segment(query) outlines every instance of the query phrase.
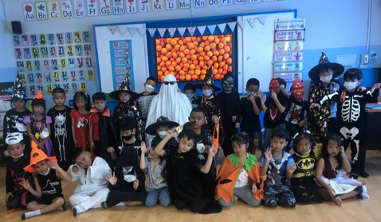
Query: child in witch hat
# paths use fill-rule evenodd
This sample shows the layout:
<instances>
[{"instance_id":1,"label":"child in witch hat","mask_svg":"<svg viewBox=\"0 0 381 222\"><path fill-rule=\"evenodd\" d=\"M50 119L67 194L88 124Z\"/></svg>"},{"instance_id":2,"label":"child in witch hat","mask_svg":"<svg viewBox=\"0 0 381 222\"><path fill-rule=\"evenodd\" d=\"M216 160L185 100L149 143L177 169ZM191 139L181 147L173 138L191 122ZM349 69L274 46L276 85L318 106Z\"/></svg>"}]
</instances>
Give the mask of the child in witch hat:
<instances>
[{"instance_id":1,"label":"child in witch hat","mask_svg":"<svg viewBox=\"0 0 381 222\"><path fill-rule=\"evenodd\" d=\"M23 121L26 125L28 134L31 140L36 143L38 148L43 150L47 156L54 156L54 152L51 141L49 137L51 130L50 125L52 121L51 117L45 115L45 107L46 103L43 97L41 89L40 89L35 97L32 101L32 105L33 113L28 116L24 117Z\"/></svg>"},{"instance_id":2,"label":"child in witch hat","mask_svg":"<svg viewBox=\"0 0 381 222\"><path fill-rule=\"evenodd\" d=\"M141 134L143 126L140 111L139 105L137 101L140 95L135 92L131 91L130 78L129 74L127 74L121 85L119 89L110 93L110 97L116 100L119 100L120 102L115 108L113 115L113 121L115 128L116 126L117 138L120 137L119 133L120 131L118 122L125 118L130 117L134 118L136 123L136 139L140 141L143 139Z\"/></svg>"},{"instance_id":3,"label":"child in witch hat","mask_svg":"<svg viewBox=\"0 0 381 222\"><path fill-rule=\"evenodd\" d=\"M4 101L11 101L14 107L6 112L4 117L3 124L3 137L4 139L10 134L14 132L19 132L23 134L25 147L24 151L25 155L30 153L30 139L27 133L26 127L23 121L24 116L28 116L32 113L25 107L27 100L32 100L26 97L26 91L24 87L19 73L17 73L16 78L15 84L13 87L13 91L12 98ZM5 149L6 151L7 145L5 142Z\"/></svg>"},{"instance_id":4,"label":"child in witch hat","mask_svg":"<svg viewBox=\"0 0 381 222\"><path fill-rule=\"evenodd\" d=\"M71 180L70 176L58 166L57 161L55 156L49 157L41 150L37 148L37 144L34 142L32 142L32 149L30 159L30 164L23 169L31 173L38 172L34 179L35 189L31 186L28 180L23 179L21 185L28 191L36 197L36 199L27 205L27 209L32 211L30 211L22 214L21 218L24 219L44 214L60 209L66 211L65 201L62 192L61 179L67 181Z\"/></svg>"},{"instance_id":5,"label":"child in witch hat","mask_svg":"<svg viewBox=\"0 0 381 222\"><path fill-rule=\"evenodd\" d=\"M178 127L179 125L178 123L171 121L166 117L161 116L157 119L156 123L154 123L150 125L146 128L146 132L147 134L155 136L151 143L151 146L154 147L159 144L162 139L166 136L167 131L175 127ZM172 138L164 145L164 149L176 150L177 146L178 146L176 138Z\"/></svg>"}]
</instances>

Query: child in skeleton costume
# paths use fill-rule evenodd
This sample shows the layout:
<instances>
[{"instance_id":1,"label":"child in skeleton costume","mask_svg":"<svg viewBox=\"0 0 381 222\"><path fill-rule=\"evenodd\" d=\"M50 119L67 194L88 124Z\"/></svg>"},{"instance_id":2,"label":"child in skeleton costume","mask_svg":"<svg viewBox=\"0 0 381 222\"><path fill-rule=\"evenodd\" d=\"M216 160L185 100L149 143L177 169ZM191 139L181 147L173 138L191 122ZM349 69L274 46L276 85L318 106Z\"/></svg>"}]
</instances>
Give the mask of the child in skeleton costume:
<instances>
[{"instance_id":1,"label":"child in skeleton costume","mask_svg":"<svg viewBox=\"0 0 381 222\"><path fill-rule=\"evenodd\" d=\"M48 111L47 115L51 117L52 121L52 132L50 136L53 146L54 151L56 155L58 164L62 169L66 171L71 164L73 164L72 158L72 154L74 145L72 134L72 128L70 114L72 108L65 105L66 96L65 95L65 91L61 88L56 88L52 91L53 101L55 102L55 106Z\"/></svg>"},{"instance_id":2,"label":"child in skeleton costume","mask_svg":"<svg viewBox=\"0 0 381 222\"><path fill-rule=\"evenodd\" d=\"M341 83L333 79L341 75L345 68L341 64L335 63L331 63L323 52L319 62L319 64L314 67L309 71L309 75L310 79L315 81L311 83L308 100L309 104L316 103L320 103L324 96L331 94L342 89ZM337 106L335 101L326 101L321 107L320 109L310 107L307 117L308 123L308 128L313 136L317 143L321 143L323 140L327 132L335 132L336 124L335 125L336 118L336 114Z\"/></svg>"},{"instance_id":3,"label":"child in skeleton costume","mask_svg":"<svg viewBox=\"0 0 381 222\"><path fill-rule=\"evenodd\" d=\"M32 150L30 160L30 164L23 169L31 173L37 172L34 178L34 183L35 187L33 188L29 182L25 178L22 182L22 186L37 198L33 201L27 204L27 209L31 211L22 214L21 218L24 219L52 212L58 209L63 209L61 210L66 211L65 201L62 192L61 179L68 181L70 181L70 178L63 169L59 167L55 156L47 157L45 153L38 149L36 144L32 141Z\"/></svg>"},{"instance_id":4,"label":"child in skeleton costume","mask_svg":"<svg viewBox=\"0 0 381 222\"><path fill-rule=\"evenodd\" d=\"M146 123L150 106L153 98L157 95L156 88L158 81L155 77L148 77L145 82L144 85L145 91L139 94L139 99L138 101L141 113L142 125L142 141L146 141L146 136L145 131Z\"/></svg>"},{"instance_id":5,"label":"child in skeleton costume","mask_svg":"<svg viewBox=\"0 0 381 222\"><path fill-rule=\"evenodd\" d=\"M78 185L73 194L69 199L70 203L73 208L73 217L80 213L86 212L88 210L92 208L99 208L104 201L106 201L109 191L107 178L111 170L108 164L105 160L100 157L93 156L88 152L81 149L75 149L73 156L75 159L76 164L70 166L67 173L70 177L72 182L78 181Z\"/></svg>"},{"instance_id":6,"label":"child in skeleton costume","mask_svg":"<svg viewBox=\"0 0 381 222\"><path fill-rule=\"evenodd\" d=\"M26 124L27 128L28 136L29 134L30 139L36 143L38 148L43 150L48 157L54 156L54 152L51 140L50 139L51 129L50 125L52 121L51 117L44 115L45 107L45 99L43 98L41 90L39 90L36 96L32 101L32 105L33 113L28 116L25 116L23 120L24 124Z\"/></svg>"},{"instance_id":7,"label":"child in skeleton costume","mask_svg":"<svg viewBox=\"0 0 381 222\"><path fill-rule=\"evenodd\" d=\"M14 132L22 132L24 139L24 143L26 146L24 150L24 153L29 155L31 150L30 147L30 139L27 133L26 127L23 121L24 116L28 116L32 113L25 107L27 100L31 100L26 97L26 93L25 88L22 83L22 81L18 73L17 74L15 84L13 87L13 91L12 98L4 101L11 101L14 107L6 112L4 116L3 123L3 137L4 139L10 134ZM7 144L5 143L4 151L7 147Z\"/></svg>"},{"instance_id":8,"label":"child in skeleton costume","mask_svg":"<svg viewBox=\"0 0 381 222\"><path fill-rule=\"evenodd\" d=\"M7 147L8 155L4 156L7 163L6 174L5 183L6 181L6 193L5 202L6 200L7 213L10 214L14 213L16 209L21 206L26 207L27 204L34 199L33 195L25 189L22 185L22 179L28 180L31 178L31 174L23 169L30 163L29 156L30 152L24 155L25 144L23 140L23 135L19 132L14 132L8 134L5 140Z\"/></svg>"},{"instance_id":9,"label":"child in skeleton costume","mask_svg":"<svg viewBox=\"0 0 381 222\"><path fill-rule=\"evenodd\" d=\"M214 112L216 101L216 97L215 92L219 91L222 89L221 88L214 86L214 79L212 71L212 65L209 70L208 70L202 83L203 84L196 84L195 87L201 90L202 90L202 95L199 97L197 102L195 103L199 104L199 107L204 111L206 118L206 126L207 124L209 130L214 131L215 127L215 124L212 118ZM222 147L224 139L224 135L223 130L221 119L219 119L218 124L219 128L218 131L218 142L220 147ZM219 110L217 116L220 117L220 112Z\"/></svg>"},{"instance_id":10,"label":"child in skeleton costume","mask_svg":"<svg viewBox=\"0 0 381 222\"><path fill-rule=\"evenodd\" d=\"M274 149L267 148L266 152L262 156L260 164L261 168L261 173L264 177L267 173L267 179L265 180L263 205L269 207L274 207L278 205L289 208L295 208L296 202L294 195L289 186L290 186L289 179L291 179L292 175L296 168L294 160L291 155L283 150L286 145L287 145L288 133L286 130L282 129L273 131L271 137L271 144Z\"/></svg>"},{"instance_id":11,"label":"child in skeleton costume","mask_svg":"<svg viewBox=\"0 0 381 222\"><path fill-rule=\"evenodd\" d=\"M88 138L89 128L89 112L91 109L91 104L89 95L83 92L78 92L74 94L73 101L73 105L74 109L72 109L69 115L71 116L72 130L74 145L77 148L81 148L87 151L89 150Z\"/></svg>"},{"instance_id":12,"label":"child in skeleton costume","mask_svg":"<svg viewBox=\"0 0 381 222\"><path fill-rule=\"evenodd\" d=\"M291 190L293 191L297 203L302 203L306 204L314 202L320 202L320 197L317 191L318 189L317 185L315 181L315 166L317 161L316 156L312 149L312 138L309 134L302 132L296 134L296 136L294 139L294 153L292 156L295 162L296 168L292 175L291 182Z\"/></svg>"},{"instance_id":13,"label":"child in skeleton costume","mask_svg":"<svg viewBox=\"0 0 381 222\"><path fill-rule=\"evenodd\" d=\"M286 128L289 133L290 138L288 139L289 143L295 135L302 132L306 121L305 117L305 113L308 109L308 105L306 101L303 100L303 96L305 92L304 84L300 81L294 81L291 87L291 96L289 96L288 101L287 113L285 119L286 124Z\"/></svg>"},{"instance_id":14,"label":"child in skeleton costume","mask_svg":"<svg viewBox=\"0 0 381 222\"><path fill-rule=\"evenodd\" d=\"M119 124L117 123L125 118L130 117L135 119L136 127L135 135L137 140L142 141L142 129L143 127L142 122L139 105L137 101L136 101L139 97L139 95L131 90L130 85L130 77L127 73L125 78L120 86L119 90L114 91L109 94L112 99L116 100L120 100L120 102L115 108L113 115L113 122L116 129L117 137L118 138L120 137L119 133L120 131L118 128Z\"/></svg>"},{"instance_id":15,"label":"child in skeleton costume","mask_svg":"<svg viewBox=\"0 0 381 222\"><path fill-rule=\"evenodd\" d=\"M371 89L366 90L362 92L356 90L357 86L362 82L363 74L361 70L353 68L347 70L344 74L344 89L325 96L323 98L318 105L314 104L310 106L322 106L327 101L335 101L337 104L337 119L336 123L339 128L337 133L342 137L345 150L346 150L350 144L351 150L351 156L352 160L351 165L352 171L351 177L357 178L359 174L365 178L369 176L365 171L365 149L360 146L364 128L364 123L365 105L373 99L373 93L375 88L379 88L379 84L373 85Z\"/></svg>"},{"instance_id":16,"label":"child in skeleton costume","mask_svg":"<svg viewBox=\"0 0 381 222\"><path fill-rule=\"evenodd\" d=\"M212 119L215 124L221 120L223 131L224 129L224 141L222 147L225 157L233 153L231 146L230 139L235 133L237 133L240 126L241 111L240 106L239 94L233 90L234 83L233 78L231 74L228 74L223 77L222 84L223 92L219 93L217 96L213 114ZM220 119L217 115L221 114Z\"/></svg>"},{"instance_id":17,"label":"child in skeleton costume","mask_svg":"<svg viewBox=\"0 0 381 222\"><path fill-rule=\"evenodd\" d=\"M265 112L264 121L265 132L264 132L262 148L262 153L265 153L266 149L270 146L270 139L272 132L276 130L285 129L285 112L287 105L287 100L285 96L280 93L280 84L278 80L274 79L270 80L269 88L270 96L267 97L265 102L263 102L263 93L260 93L261 102L262 110Z\"/></svg>"}]
</instances>

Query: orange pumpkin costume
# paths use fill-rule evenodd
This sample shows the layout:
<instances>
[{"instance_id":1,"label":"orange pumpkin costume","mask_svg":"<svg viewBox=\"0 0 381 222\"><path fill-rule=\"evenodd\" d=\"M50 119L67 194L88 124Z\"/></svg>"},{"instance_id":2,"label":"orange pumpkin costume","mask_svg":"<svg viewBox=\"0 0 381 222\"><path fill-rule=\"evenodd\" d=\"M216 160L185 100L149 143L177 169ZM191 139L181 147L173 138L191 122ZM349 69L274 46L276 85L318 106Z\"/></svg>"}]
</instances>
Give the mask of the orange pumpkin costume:
<instances>
[{"instance_id":1,"label":"orange pumpkin costume","mask_svg":"<svg viewBox=\"0 0 381 222\"><path fill-rule=\"evenodd\" d=\"M235 154L232 154L225 158L218 173L217 178L217 183L215 191L215 200L223 199L225 203L232 201L233 203L233 190L238 177L240 173L241 168L244 168L249 178L249 186L251 187L255 183L260 185L256 192L252 196L259 202L264 196L264 190L263 192L264 185L264 181L262 176L260 172L260 166L257 160L254 155L248 154L247 160L243 163L239 162Z\"/></svg>"}]
</instances>

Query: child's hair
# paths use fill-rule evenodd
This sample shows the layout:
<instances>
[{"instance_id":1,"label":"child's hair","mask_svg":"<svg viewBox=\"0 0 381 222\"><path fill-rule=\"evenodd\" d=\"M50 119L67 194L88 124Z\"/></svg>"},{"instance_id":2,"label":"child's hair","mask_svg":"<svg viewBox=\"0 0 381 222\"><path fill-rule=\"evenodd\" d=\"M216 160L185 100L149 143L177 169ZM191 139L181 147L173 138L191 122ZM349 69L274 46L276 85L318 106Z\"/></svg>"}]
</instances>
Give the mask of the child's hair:
<instances>
[{"instance_id":1,"label":"child's hair","mask_svg":"<svg viewBox=\"0 0 381 222\"><path fill-rule=\"evenodd\" d=\"M280 129L278 130L274 130L271 135L270 139L277 138L281 139L285 139L287 142L289 139L289 133L284 129Z\"/></svg>"},{"instance_id":2,"label":"child's hair","mask_svg":"<svg viewBox=\"0 0 381 222\"><path fill-rule=\"evenodd\" d=\"M65 95L65 90L59 87L58 87L54 89L53 88L52 95L59 93L61 93Z\"/></svg>"},{"instance_id":3,"label":"child's hair","mask_svg":"<svg viewBox=\"0 0 381 222\"><path fill-rule=\"evenodd\" d=\"M195 85L194 85L191 83L187 83L184 87L184 91L189 90L193 90L191 91L196 92L196 88Z\"/></svg>"},{"instance_id":4,"label":"child's hair","mask_svg":"<svg viewBox=\"0 0 381 222\"><path fill-rule=\"evenodd\" d=\"M355 79L359 80L363 79L363 74L362 70L355 68L351 68L347 70L344 74L344 80L348 79L353 80L357 80Z\"/></svg>"},{"instance_id":5,"label":"child's hair","mask_svg":"<svg viewBox=\"0 0 381 222\"><path fill-rule=\"evenodd\" d=\"M252 148L254 145L253 141L251 140L249 140L249 138L245 132L239 132L241 133L237 133L233 135L231 139L231 143L235 142L239 145L244 145L242 144L246 145L248 142L249 144L246 148L246 150L252 150Z\"/></svg>"},{"instance_id":6,"label":"child's hair","mask_svg":"<svg viewBox=\"0 0 381 222\"><path fill-rule=\"evenodd\" d=\"M194 113L195 112L203 113L204 117L206 116L205 112L202 108L198 107L194 107L196 108L193 108L190 114Z\"/></svg>"},{"instance_id":7,"label":"child's hair","mask_svg":"<svg viewBox=\"0 0 381 222\"><path fill-rule=\"evenodd\" d=\"M94 103L95 100L99 100L106 101L106 95L105 97L104 93L100 92L96 92L98 93L93 94L92 99Z\"/></svg>"},{"instance_id":8,"label":"child's hair","mask_svg":"<svg viewBox=\"0 0 381 222\"><path fill-rule=\"evenodd\" d=\"M76 92L73 97L73 105L74 109L78 110L78 108L75 102L76 102L77 99L81 97L87 102L85 108L88 111L90 111L91 107L91 103L89 95L81 91L77 92Z\"/></svg>"},{"instance_id":9,"label":"child's hair","mask_svg":"<svg viewBox=\"0 0 381 222\"><path fill-rule=\"evenodd\" d=\"M33 99L31 105L32 107L37 106L43 106L44 108L44 112L46 108L46 106L45 108L46 104L45 100L41 99Z\"/></svg>"},{"instance_id":10,"label":"child's hair","mask_svg":"<svg viewBox=\"0 0 381 222\"><path fill-rule=\"evenodd\" d=\"M131 130L133 131L134 130L136 125L135 123L135 119L131 117L128 117L124 119L120 121L119 120L118 126L120 131Z\"/></svg>"},{"instance_id":11,"label":"child's hair","mask_svg":"<svg viewBox=\"0 0 381 222\"><path fill-rule=\"evenodd\" d=\"M323 141L321 154L322 156L325 160L329 160L330 155L328 152L328 144L330 140L336 141L339 147L341 144L341 138L338 134L334 133L329 133L325 138ZM342 160L341 155L336 155L338 165L341 169L342 164Z\"/></svg>"},{"instance_id":12,"label":"child's hair","mask_svg":"<svg viewBox=\"0 0 381 222\"><path fill-rule=\"evenodd\" d=\"M296 137L294 139L293 146L295 151L297 149L297 145L304 139L308 141L309 141L309 142L312 148L314 142L313 138L310 134L303 132L299 133L298 133Z\"/></svg>"},{"instance_id":13,"label":"child's hair","mask_svg":"<svg viewBox=\"0 0 381 222\"><path fill-rule=\"evenodd\" d=\"M279 85L282 85L287 86L287 84L285 80L281 78L275 78L279 83Z\"/></svg>"},{"instance_id":14,"label":"child's hair","mask_svg":"<svg viewBox=\"0 0 381 222\"><path fill-rule=\"evenodd\" d=\"M178 140L179 139L185 138L189 140L193 140L193 141L195 144L196 134L193 130L187 129L183 129L185 130L182 130L178 136Z\"/></svg>"},{"instance_id":15,"label":"child's hair","mask_svg":"<svg viewBox=\"0 0 381 222\"><path fill-rule=\"evenodd\" d=\"M149 77L146 79L146 83L148 80L154 81L156 85L158 82L158 80L154 77Z\"/></svg>"},{"instance_id":16,"label":"child's hair","mask_svg":"<svg viewBox=\"0 0 381 222\"><path fill-rule=\"evenodd\" d=\"M260 83L258 79L254 78L250 78L247 82L246 84L246 88L248 88L252 85L260 87Z\"/></svg>"},{"instance_id":17,"label":"child's hair","mask_svg":"<svg viewBox=\"0 0 381 222\"><path fill-rule=\"evenodd\" d=\"M73 156L73 161L75 162L76 159L82 154L87 153L87 151L81 148L77 147L74 149Z\"/></svg>"}]
</instances>

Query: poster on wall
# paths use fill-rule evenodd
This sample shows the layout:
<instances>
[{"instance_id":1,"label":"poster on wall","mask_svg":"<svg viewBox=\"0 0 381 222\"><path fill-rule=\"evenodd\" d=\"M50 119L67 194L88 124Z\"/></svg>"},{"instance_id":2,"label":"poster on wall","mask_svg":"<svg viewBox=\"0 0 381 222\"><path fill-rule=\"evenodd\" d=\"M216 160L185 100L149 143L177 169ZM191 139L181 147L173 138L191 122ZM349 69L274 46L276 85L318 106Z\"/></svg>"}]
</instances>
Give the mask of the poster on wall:
<instances>
[{"instance_id":1,"label":"poster on wall","mask_svg":"<svg viewBox=\"0 0 381 222\"><path fill-rule=\"evenodd\" d=\"M110 49L112 69L113 85L113 89L115 90L119 89L120 84L122 83L127 73L128 74L129 74L131 78L131 89L135 91L134 76L133 68L132 53L132 47L131 40L119 40L117 41L110 41Z\"/></svg>"}]
</instances>

